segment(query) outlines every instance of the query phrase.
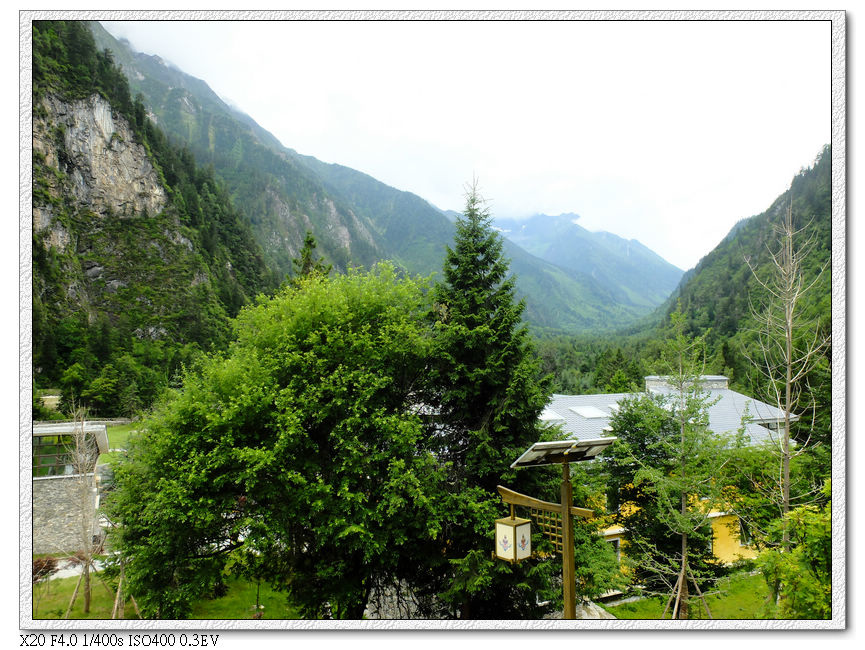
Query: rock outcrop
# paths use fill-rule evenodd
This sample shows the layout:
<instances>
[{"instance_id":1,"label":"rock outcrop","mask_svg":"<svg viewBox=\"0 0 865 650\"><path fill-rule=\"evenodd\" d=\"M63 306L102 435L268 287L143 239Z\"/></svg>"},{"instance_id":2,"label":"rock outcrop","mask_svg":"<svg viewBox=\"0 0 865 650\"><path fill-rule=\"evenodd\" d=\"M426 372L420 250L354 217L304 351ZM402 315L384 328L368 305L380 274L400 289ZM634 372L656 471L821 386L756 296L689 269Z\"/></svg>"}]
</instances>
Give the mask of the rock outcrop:
<instances>
[{"instance_id":1,"label":"rock outcrop","mask_svg":"<svg viewBox=\"0 0 865 650\"><path fill-rule=\"evenodd\" d=\"M49 94L42 101L44 111L34 111L33 136L34 153L42 156L46 165L56 168L65 173L70 181L68 187L79 204L101 215L111 214L122 217L138 214L156 215L164 209L167 203L167 197L157 172L150 161L143 146L136 143L129 124L123 119L116 119L108 102L97 94L86 99L68 102ZM44 209L39 215L34 214L34 226L38 228L45 223Z\"/></svg>"}]
</instances>

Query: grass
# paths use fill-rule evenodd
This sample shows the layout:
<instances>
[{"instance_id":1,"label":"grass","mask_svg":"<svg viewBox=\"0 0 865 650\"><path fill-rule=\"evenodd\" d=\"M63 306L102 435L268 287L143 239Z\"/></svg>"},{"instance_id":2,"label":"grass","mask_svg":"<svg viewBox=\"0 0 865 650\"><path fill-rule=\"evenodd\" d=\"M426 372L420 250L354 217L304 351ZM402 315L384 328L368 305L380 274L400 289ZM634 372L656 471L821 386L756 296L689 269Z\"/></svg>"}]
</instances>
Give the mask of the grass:
<instances>
[{"instance_id":1,"label":"grass","mask_svg":"<svg viewBox=\"0 0 865 650\"><path fill-rule=\"evenodd\" d=\"M120 425L111 425L107 427L107 434L110 449L126 449L129 437L136 431L140 425L134 422L133 423ZM110 463L121 455L121 452L112 452L99 455L98 464Z\"/></svg>"},{"instance_id":2,"label":"grass","mask_svg":"<svg viewBox=\"0 0 865 650\"><path fill-rule=\"evenodd\" d=\"M732 620L759 619L765 608L767 589L762 576L740 573L720 582L717 589L707 599L714 620ZM228 592L220 598L202 599L193 603L191 620L235 620L252 619L256 611L256 593L259 586L254 582L231 577L227 582ZM58 619L63 617L78 579L72 577L46 581L34 587L34 619ZM91 611L86 616L83 612L83 598L80 592L70 618L95 620L110 619L115 595L94 575L92 583ZM258 595L260 619L279 620L300 618L285 594L273 590L269 585L262 583ZM615 606L601 605L620 620L659 619L667 599L656 597ZM705 612L698 601L691 605L692 618L705 618ZM126 618L137 618L133 605L126 603Z\"/></svg>"},{"instance_id":3,"label":"grass","mask_svg":"<svg viewBox=\"0 0 865 650\"><path fill-rule=\"evenodd\" d=\"M71 597L79 578L77 576L44 581L33 587L33 619L58 619L62 618L69 604ZM70 618L91 620L110 619L113 607L114 595L110 593L108 588L95 576L91 573L91 608L89 613L85 615L83 611L84 607L83 593L79 591L75 606L70 614ZM131 605L127 605L127 618L135 617L134 610Z\"/></svg>"},{"instance_id":4,"label":"grass","mask_svg":"<svg viewBox=\"0 0 865 650\"><path fill-rule=\"evenodd\" d=\"M193 604L191 620L215 620L252 619L255 613L257 583L232 578L227 581L228 591L225 596L213 599L202 599ZM60 619L64 615L78 580L78 576L49 580L35 586L33 592L34 606L33 619ZM110 619L114 601L114 593L96 576L92 576L92 595L90 612L85 615L83 611L84 605L82 591L77 597L75 605L69 619L98 620ZM295 619L300 617L289 604L286 594L275 591L265 584L261 584L259 596L261 619ZM125 619L138 619L131 601L125 604Z\"/></svg>"},{"instance_id":5,"label":"grass","mask_svg":"<svg viewBox=\"0 0 865 650\"><path fill-rule=\"evenodd\" d=\"M240 579L232 579L228 581L229 591L224 597L211 600L199 600L193 606L192 619L251 619L256 611L255 604L258 599L260 619L296 619L300 617L289 603L286 594L275 591L268 585L264 583L260 584L260 593L256 599L256 592L259 587L256 583Z\"/></svg>"},{"instance_id":6,"label":"grass","mask_svg":"<svg viewBox=\"0 0 865 650\"><path fill-rule=\"evenodd\" d=\"M742 620L763 618L762 614L765 610L768 589L762 576L745 573L739 573L719 582L717 587L706 597L713 620ZM660 619L666 604L666 598L653 597L614 606L601 605L619 619ZM691 601L691 618L707 618L705 610L699 601Z\"/></svg>"},{"instance_id":7,"label":"grass","mask_svg":"<svg viewBox=\"0 0 865 650\"><path fill-rule=\"evenodd\" d=\"M107 432L110 448L126 448L127 443L131 434L139 429L139 423L134 422L128 424L118 425L114 425L107 427Z\"/></svg>"}]
</instances>

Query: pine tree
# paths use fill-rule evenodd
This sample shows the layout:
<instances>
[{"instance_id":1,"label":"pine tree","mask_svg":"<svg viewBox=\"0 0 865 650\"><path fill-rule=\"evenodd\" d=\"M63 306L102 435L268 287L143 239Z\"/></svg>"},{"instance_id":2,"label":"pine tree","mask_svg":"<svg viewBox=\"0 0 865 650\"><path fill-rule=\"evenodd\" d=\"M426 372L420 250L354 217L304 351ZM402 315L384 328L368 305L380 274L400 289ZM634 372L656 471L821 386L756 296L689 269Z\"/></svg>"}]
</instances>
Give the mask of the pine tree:
<instances>
[{"instance_id":1,"label":"pine tree","mask_svg":"<svg viewBox=\"0 0 865 650\"><path fill-rule=\"evenodd\" d=\"M454 248L448 247L442 282L435 287L434 301L435 341L431 377L437 414L436 455L448 468L448 522L444 531L445 554L438 577L441 596L451 609L449 614L467 618L498 618L542 615L537 601L557 596L558 587L550 588L550 577L557 572L552 562L528 561L513 567L491 560L493 521L506 513L495 487L499 484L515 484L538 498L555 498L556 477L540 468L518 474L508 466L543 434L538 429L538 418L547 400L547 382L539 379L539 366L532 353L527 329L520 320L525 305L514 297L514 276L508 277L508 262L502 257L502 239L490 226L491 217L474 185L468 189L465 214L457 220Z\"/></svg>"},{"instance_id":2,"label":"pine tree","mask_svg":"<svg viewBox=\"0 0 865 650\"><path fill-rule=\"evenodd\" d=\"M308 230L305 236L303 249L302 247L299 257L291 260L297 277L303 278L313 274L329 275L332 269L332 265L324 263L321 258L314 258L314 255L317 243L313 234Z\"/></svg>"}]
</instances>

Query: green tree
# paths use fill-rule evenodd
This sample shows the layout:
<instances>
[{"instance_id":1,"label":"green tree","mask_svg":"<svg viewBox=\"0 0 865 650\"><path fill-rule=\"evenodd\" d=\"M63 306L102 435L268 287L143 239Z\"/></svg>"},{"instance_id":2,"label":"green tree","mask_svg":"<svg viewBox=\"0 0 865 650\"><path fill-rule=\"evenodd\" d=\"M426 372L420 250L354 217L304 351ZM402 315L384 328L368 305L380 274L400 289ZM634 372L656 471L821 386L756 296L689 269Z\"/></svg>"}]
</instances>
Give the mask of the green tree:
<instances>
[{"instance_id":1,"label":"green tree","mask_svg":"<svg viewBox=\"0 0 865 650\"><path fill-rule=\"evenodd\" d=\"M227 571L252 575L286 591L306 617L360 618L371 593L423 572L424 559L417 549L440 534L442 524L436 491L441 482L434 459L424 448L428 436L418 412L415 391L423 378L429 344L428 305L420 282L398 277L391 266L382 265L369 272L331 278L314 274L240 314L236 322L237 340L227 354L206 357L161 404L140 438L133 441L129 459L116 470L117 486L110 511L119 524L117 546L123 556L130 589L147 617L187 617L192 599L209 593Z\"/></svg>"},{"instance_id":2,"label":"green tree","mask_svg":"<svg viewBox=\"0 0 865 650\"><path fill-rule=\"evenodd\" d=\"M728 511L736 515L747 528L753 545L759 550L775 548L782 542L783 503L779 498L782 478L780 474L776 445L771 440L759 445L747 444L743 442L730 449L730 461L724 468L725 501L728 505ZM820 492L825 480L826 468L831 466L828 447L821 445L810 449L808 454L793 455L790 460L790 471L791 501L795 503L816 503L820 501Z\"/></svg>"},{"instance_id":3,"label":"green tree","mask_svg":"<svg viewBox=\"0 0 865 650\"><path fill-rule=\"evenodd\" d=\"M726 442L713 434L708 425L709 394L699 386L704 351L702 338L691 339L684 334L685 321L680 311L672 313L673 337L668 341L661 358L665 364L667 389L657 394L647 394L624 402L611 421L612 434L619 438L610 451L611 489L616 490L621 504L617 518L626 528L631 560L640 567L639 574L653 589L671 594L667 606L673 618L689 618L690 585L694 586L708 612L700 587L714 571L709 544L712 535L709 514L723 505L723 483L719 480L726 457Z\"/></svg>"},{"instance_id":4,"label":"green tree","mask_svg":"<svg viewBox=\"0 0 865 650\"><path fill-rule=\"evenodd\" d=\"M118 415L120 394L123 387L117 370L111 363L102 368L100 373L81 393L81 401L94 413L104 416L113 416Z\"/></svg>"},{"instance_id":5,"label":"green tree","mask_svg":"<svg viewBox=\"0 0 865 650\"><path fill-rule=\"evenodd\" d=\"M639 389L643 379L642 372L637 363L632 360L627 362L620 348L616 348L615 353L610 347L599 356L596 371L595 386L605 392L612 393L631 392Z\"/></svg>"},{"instance_id":6,"label":"green tree","mask_svg":"<svg viewBox=\"0 0 865 650\"><path fill-rule=\"evenodd\" d=\"M314 256L317 243L313 234L307 230L305 237L303 246L300 252L299 257L292 260L292 265L297 276L301 278L305 277L311 274L320 274L326 276L332 271L332 265L324 263L321 258L315 258Z\"/></svg>"},{"instance_id":7,"label":"green tree","mask_svg":"<svg viewBox=\"0 0 865 650\"><path fill-rule=\"evenodd\" d=\"M464 214L457 220L454 244L447 249L442 282L435 287L433 315L435 334L430 375L431 390L428 399L436 412L437 435L433 441L437 456L447 472L447 493L442 502L448 517L443 533L445 550L433 578L448 615L464 618L539 618L547 609L538 601L561 599L561 591L552 581L559 569L554 562L531 560L512 567L491 559L493 521L505 513L496 486L502 483L542 499L558 500L558 473L541 467L517 472L508 467L528 446L550 434L539 429L539 416L548 398L548 382L542 379L526 328L520 320L525 305L514 298L514 277L508 277L508 263L502 256L502 238L490 227L490 215L474 185L468 189Z\"/></svg>"},{"instance_id":8,"label":"green tree","mask_svg":"<svg viewBox=\"0 0 865 650\"><path fill-rule=\"evenodd\" d=\"M61 409L70 413L74 411L74 405L79 402L82 394L90 380L90 374L86 367L80 362L75 362L64 371L60 379L61 391Z\"/></svg>"},{"instance_id":9,"label":"green tree","mask_svg":"<svg viewBox=\"0 0 865 650\"><path fill-rule=\"evenodd\" d=\"M789 530L789 550L775 549L764 552L758 560L758 566L770 587L771 601L768 608L780 618L799 619L826 619L831 618L832 572L831 482L827 481L823 488L823 497L828 500L821 506L807 505L794 508L785 515L786 520L784 530Z\"/></svg>"}]
</instances>

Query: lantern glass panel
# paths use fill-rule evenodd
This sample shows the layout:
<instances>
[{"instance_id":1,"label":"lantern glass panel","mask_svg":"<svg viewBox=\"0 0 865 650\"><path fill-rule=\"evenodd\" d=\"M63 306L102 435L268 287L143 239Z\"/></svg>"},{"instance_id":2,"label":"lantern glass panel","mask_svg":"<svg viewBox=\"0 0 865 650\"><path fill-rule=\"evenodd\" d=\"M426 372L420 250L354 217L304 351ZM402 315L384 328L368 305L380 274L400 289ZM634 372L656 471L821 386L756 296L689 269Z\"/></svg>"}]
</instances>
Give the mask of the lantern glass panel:
<instances>
[{"instance_id":1,"label":"lantern glass panel","mask_svg":"<svg viewBox=\"0 0 865 650\"><path fill-rule=\"evenodd\" d=\"M504 518L496 521L496 557L511 562L515 562L531 557L531 543L530 520L519 518Z\"/></svg>"}]
</instances>

